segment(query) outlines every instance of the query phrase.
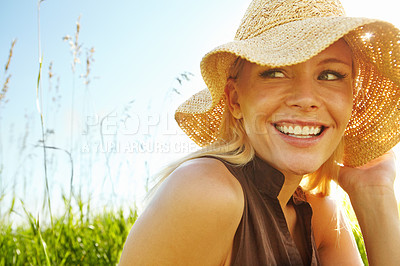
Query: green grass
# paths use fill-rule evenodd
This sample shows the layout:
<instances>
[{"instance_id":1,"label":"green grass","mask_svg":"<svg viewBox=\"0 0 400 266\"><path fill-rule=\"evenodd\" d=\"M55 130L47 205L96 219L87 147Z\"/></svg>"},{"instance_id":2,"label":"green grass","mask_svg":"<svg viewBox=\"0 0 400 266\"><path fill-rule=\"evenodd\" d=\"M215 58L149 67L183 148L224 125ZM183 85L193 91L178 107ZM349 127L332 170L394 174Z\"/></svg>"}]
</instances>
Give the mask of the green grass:
<instances>
[{"instance_id":1,"label":"green grass","mask_svg":"<svg viewBox=\"0 0 400 266\"><path fill-rule=\"evenodd\" d=\"M362 234L360 228L358 224L354 225L352 225L352 229L354 237L355 237L356 243L364 265L369 265L366 253L366 251Z\"/></svg>"},{"instance_id":2,"label":"green grass","mask_svg":"<svg viewBox=\"0 0 400 266\"><path fill-rule=\"evenodd\" d=\"M350 201L348 198L344 198L342 204L343 202L343 207L349 220L353 235L354 235L356 243L364 265L369 265L368 262L365 245L361 230L358 223L356 216L351 206ZM400 209L400 204L399 207Z\"/></svg>"},{"instance_id":3,"label":"green grass","mask_svg":"<svg viewBox=\"0 0 400 266\"><path fill-rule=\"evenodd\" d=\"M94 214L90 209L90 203L84 204L78 200L79 212L73 213L67 201L65 201L66 214L57 218L53 218L53 227L50 225L42 225L40 221L27 211L25 211L28 222L24 226L20 226L13 228L11 222L6 222L4 218L0 222L0 265L115 265L118 263L123 246L130 229L137 217L137 210L131 209L124 213L123 209L113 210L104 209L100 214Z\"/></svg>"}]
</instances>

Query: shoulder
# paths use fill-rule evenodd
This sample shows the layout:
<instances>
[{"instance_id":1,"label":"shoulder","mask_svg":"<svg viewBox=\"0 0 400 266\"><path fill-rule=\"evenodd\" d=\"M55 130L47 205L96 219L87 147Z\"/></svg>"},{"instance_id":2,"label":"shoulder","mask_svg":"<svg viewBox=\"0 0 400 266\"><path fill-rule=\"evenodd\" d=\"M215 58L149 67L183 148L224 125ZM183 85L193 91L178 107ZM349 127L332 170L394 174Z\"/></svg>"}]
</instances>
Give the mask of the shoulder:
<instances>
[{"instance_id":1,"label":"shoulder","mask_svg":"<svg viewBox=\"0 0 400 266\"><path fill-rule=\"evenodd\" d=\"M200 158L188 161L179 166L163 183L156 193L152 201L137 221L132 229L125 246L122 258L130 259L134 258L138 264L155 264L192 265L200 264L205 265L221 264L227 257L232 247L234 235L240 222L243 211L243 195L240 184L232 175L222 162L211 158Z\"/></svg>"},{"instance_id":2,"label":"shoulder","mask_svg":"<svg viewBox=\"0 0 400 266\"><path fill-rule=\"evenodd\" d=\"M160 189L161 195L163 190L169 191L169 193L186 199L187 204L203 205L208 208L211 203L216 208L221 208L221 211L229 211L236 212L238 209L243 210L243 194L242 189L238 181L230 172L221 161L211 158L196 158L188 161L179 166L165 181Z\"/></svg>"},{"instance_id":3,"label":"shoulder","mask_svg":"<svg viewBox=\"0 0 400 266\"><path fill-rule=\"evenodd\" d=\"M306 193L307 200L312 208L313 213L312 220L312 225L315 237L316 244L319 248L324 245L324 240L326 236L326 232L331 230L335 230L337 227L337 214L338 206L336 201L332 197L319 195L320 194L316 194Z\"/></svg>"},{"instance_id":4,"label":"shoulder","mask_svg":"<svg viewBox=\"0 0 400 266\"><path fill-rule=\"evenodd\" d=\"M337 200L330 196L325 196L318 194L312 194L307 192L306 195L307 201L311 206L313 210L314 215L318 218L323 218L326 216L331 216L336 214L337 208Z\"/></svg>"},{"instance_id":5,"label":"shoulder","mask_svg":"<svg viewBox=\"0 0 400 266\"><path fill-rule=\"evenodd\" d=\"M187 186L187 188L194 187L206 190L211 193L216 189L220 189L222 193L217 195L238 197L239 199L243 197L241 186L237 180L220 160L212 158L196 158L188 161L179 166L168 178L167 181L178 185Z\"/></svg>"},{"instance_id":6,"label":"shoulder","mask_svg":"<svg viewBox=\"0 0 400 266\"><path fill-rule=\"evenodd\" d=\"M161 187L161 194L175 195L173 201L179 200L183 208L189 208L195 205L197 213L202 211L210 213L211 210L215 217L219 216L219 221L240 221L244 207L244 198L242 189L240 184L234 176L230 172L221 161L211 158L199 158L185 162L179 167L167 178L163 187Z\"/></svg>"},{"instance_id":7,"label":"shoulder","mask_svg":"<svg viewBox=\"0 0 400 266\"><path fill-rule=\"evenodd\" d=\"M343 214L343 207L339 204L337 199L329 196L316 195L307 193L307 200L310 204L313 210L312 225L316 244L322 264L335 265L362 265L359 254L350 225L347 220L347 216Z\"/></svg>"}]
</instances>

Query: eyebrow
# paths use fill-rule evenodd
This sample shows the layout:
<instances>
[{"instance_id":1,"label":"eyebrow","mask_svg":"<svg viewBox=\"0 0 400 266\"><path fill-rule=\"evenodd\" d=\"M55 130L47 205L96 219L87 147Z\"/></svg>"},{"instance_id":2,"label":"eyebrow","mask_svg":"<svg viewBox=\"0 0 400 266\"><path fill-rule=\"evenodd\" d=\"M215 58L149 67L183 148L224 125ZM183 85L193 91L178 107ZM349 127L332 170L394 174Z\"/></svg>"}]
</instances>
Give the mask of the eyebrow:
<instances>
[{"instance_id":1,"label":"eyebrow","mask_svg":"<svg viewBox=\"0 0 400 266\"><path fill-rule=\"evenodd\" d=\"M345 64L343 65L351 66L351 64L349 63L336 58L328 58L326 59L325 59L319 62L318 65L321 65L329 63L336 63Z\"/></svg>"}]
</instances>

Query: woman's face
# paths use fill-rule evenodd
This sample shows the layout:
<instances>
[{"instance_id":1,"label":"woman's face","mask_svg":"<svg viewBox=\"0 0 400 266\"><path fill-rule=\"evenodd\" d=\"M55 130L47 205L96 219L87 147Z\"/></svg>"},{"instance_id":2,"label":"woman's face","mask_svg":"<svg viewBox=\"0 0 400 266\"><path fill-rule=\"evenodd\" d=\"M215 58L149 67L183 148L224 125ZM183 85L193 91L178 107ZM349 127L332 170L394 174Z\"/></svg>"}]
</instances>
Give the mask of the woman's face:
<instances>
[{"instance_id":1,"label":"woman's face","mask_svg":"<svg viewBox=\"0 0 400 266\"><path fill-rule=\"evenodd\" d=\"M351 51L345 41L341 39L308 61L296 65L274 68L262 66L246 62L237 80L229 80L226 89L229 107L235 117L243 120L244 127L251 143L258 155L284 174L302 175L316 171L332 154L340 142L352 112L352 56Z\"/></svg>"}]
</instances>

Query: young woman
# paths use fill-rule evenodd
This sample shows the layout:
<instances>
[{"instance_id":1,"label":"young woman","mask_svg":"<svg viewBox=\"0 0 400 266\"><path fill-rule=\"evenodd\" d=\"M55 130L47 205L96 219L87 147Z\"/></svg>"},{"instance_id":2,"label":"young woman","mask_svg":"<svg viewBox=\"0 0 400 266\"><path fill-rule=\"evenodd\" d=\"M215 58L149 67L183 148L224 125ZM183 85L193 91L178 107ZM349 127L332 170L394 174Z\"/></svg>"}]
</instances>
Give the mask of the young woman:
<instances>
[{"instance_id":1,"label":"young woman","mask_svg":"<svg viewBox=\"0 0 400 266\"><path fill-rule=\"evenodd\" d=\"M331 179L335 180L348 193L362 230L370 265L400 265L400 222L394 191L395 165L391 148L398 143L400 136L400 66L396 64L400 58L400 32L390 24L370 19L345 17L340 2L333 0L254 0L250 5L233 42L220 46L206 55L201 63L202 73L208 89L199 93L180 106L175 115L179 125L193 140L204 148L167 169L162 182L148 207L134 225L125 245L120 264L127 265L363 265L352 235L342 216L336 213L336 203L328 198Z\"/></svg>"}]
</instances>

